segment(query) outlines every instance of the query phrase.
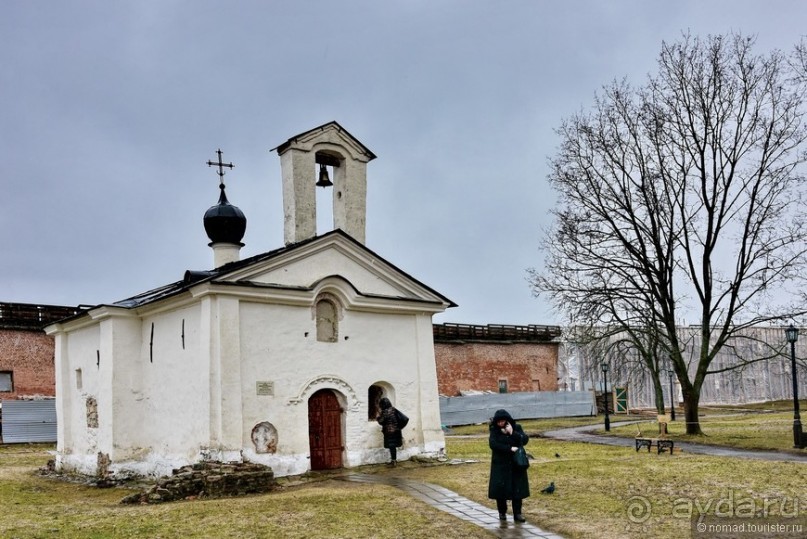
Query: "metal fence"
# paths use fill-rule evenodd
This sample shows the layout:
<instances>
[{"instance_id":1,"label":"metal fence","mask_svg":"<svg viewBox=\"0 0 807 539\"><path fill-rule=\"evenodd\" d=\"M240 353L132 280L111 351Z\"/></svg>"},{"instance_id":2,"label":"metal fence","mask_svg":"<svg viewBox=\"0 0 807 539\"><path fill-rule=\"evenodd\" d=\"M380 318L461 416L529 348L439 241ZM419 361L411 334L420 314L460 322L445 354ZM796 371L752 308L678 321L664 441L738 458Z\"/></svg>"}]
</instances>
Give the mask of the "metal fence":
<instances>
[{"instance_id":1,"label":"metal fence","mask_svg":"<svg viewBox=\"0 0 807 539\"><path fill-rule=\"evenodd\" d=\"M739 365L736 369L707 375L701 388L700 403L730 405L792 399L792 374L789 352L782 327L751 327L740 333L716 355L709 368L713 371ZM633 408L654 408L655 396L652 380L646 369L637 368L641 361L636 350L622 350L610 358L597 348L567 340L559 348L559 388L602 390L601 362L607 360L611 367L608 377L609 386L628 386L628 407ZM682 352L689 362L690 379L694 378L701 341L697 328L680 327L679 340L687 345ZM674 400L679 404L682 400L681 388L676 379L664 371L661 380L664 402L669 406L671 389ZM798 395L807 395L807 370L800 364L797 370ZM802 336L795 345L796 356L800 363L807 354L807 338ZM754 360L770 356L779 347L782 355L765 360ZM802 335L807 332L803 327Z\"/></svg>"},{"instance_id":2,"label":"metal fence","mask_svg":"<svg viewBox=\"0 0 807 539\"><path fill-rule=\"evenodd\" d=\"M2 439L4 443L56 442L56 411L54 398L44 400L5 400L1 402L2 408Z\"/></svg>"},{"instance_id":3,"label":"metal fence","mask_svg":"<svg viewBox=\"0 0 807 539\"><path fill-rule=\"evenodd\" d=\"M440 405L441 423L445 426L450 426L483 423L489 421L497 409L506 409L514 419L530 419L556 417L592 416L597 414L594 393L590 391L578 391L554 392L535 392L472 395L456 397L440 397Z\"/></svg>"}]
</instances>

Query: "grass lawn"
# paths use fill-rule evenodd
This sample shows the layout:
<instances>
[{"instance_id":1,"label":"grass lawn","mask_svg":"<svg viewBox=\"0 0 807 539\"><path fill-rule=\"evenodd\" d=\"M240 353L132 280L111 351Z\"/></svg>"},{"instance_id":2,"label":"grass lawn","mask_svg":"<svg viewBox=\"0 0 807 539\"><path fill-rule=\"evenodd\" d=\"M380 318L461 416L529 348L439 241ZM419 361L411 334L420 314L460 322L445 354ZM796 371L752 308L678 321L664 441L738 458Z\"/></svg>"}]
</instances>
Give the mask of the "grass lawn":
<instances>
[{"instance_id":1,"label":"grass lawn","mask_svg":"<svg viewBox=\"0 0 807 539\"><path fill-rule=\"evenodd\" d=\"M677 415L677 420L668 423L668 437L673 440L748 449L800 452L793 449L793 401L778 401L776 402L751 405L740 407L704 407L701 411L700 423L704 436L686 435L683 413ZM658 436L658 426L655 419L634 425L611 428L610 435L633 438L639 429L644 436ZM800 401L800 407L803 411L807 406L807 401ZM597 434L608 434L601 430L597 430ZM614 421L620 420L625 416L617 416Z\"/></svg>"},{"instance_id":2,"label":"grass lawn","mask_svg":"<svg viewBox=\"0 0 807 539\"><path fill-rule=\"evenodd\" d=\"M101 489L40 477L35 471L50 458L46 452L52 445L0 445L0 538L5 539L81 539L132 538L142 539L283 538L411 538L438 537L450 539L490 538L482 529L427 506L393 487L352 483L331 479L279 490L269 494L223 499L200 500L141 506L120 505L119 501L132 491L119 488Z\"/></svg>"},{"instance_id":3,"label":"grass lawn","mask_svg":"<svg viewBox=\"0 0 807 539\"><path fill-rule=\"evenodd\" d=\"M219 500L196 500L152 506L123 506L117 502L131 491L119 488L101 489L40 477L35 470L50 458L46 451L53 446L35 445L0 445L0 538L62 538L231 538L405 538L438 537L442 539L490 537L481 529L432 508L391 487L326 479L294 486L284 481L285 486L274 493ZM671 456L626 448L532 438L526 449L535 457L529 472L533 495L523 503L528 521L569 538L645 538L649 529L654 539L690 537L690 515L707 514L748 516L750 510L784 516L799 513L807 531L807 463L769 462L678 453ZM484 424L453 429L454 435L446 437L449 457L470 462L456 465L428 466L407 462L394 469L378 466L362 467L359 472L390 474L435 483L494 509L496 503L486 498L490 454ZM595 418L524 421L525 430L538 433L557 428L593 422ZM746 430L757 421L756 415L729 422L726 428ZM552 495L540 495L539 490L553 480L558 490Z\"/></svg>"},{"instance_id":4,"label":"grass lawn","mask_svg":"<svg viewBox=\"0 0 807 539\"><path fill-rule=\"evenodd\" d=\"M767 503L767 514L792 514L796 505L807 530L807 463L769 462L695 455L676 451L674 455L638 452L628 448L558 441L535 437L526 448L535 458L529 471L532 496L523 503L528 520L546 529L570 538L597 538L646 537L646 530L652 530L652 537L670 539L690 536L690 515L725 513L730 505L738 516L746 516L752 503L761 512ZM490 507L496 506L486 499L489 455L486 438L448 438L448 447L452 457L481 460L477 465L406 470L410 476L442 485ZM551 481L557 485L554 495L542 495L538 492ZM525 421L525 429L549 430Z\"/></svg>"}]
</instances>

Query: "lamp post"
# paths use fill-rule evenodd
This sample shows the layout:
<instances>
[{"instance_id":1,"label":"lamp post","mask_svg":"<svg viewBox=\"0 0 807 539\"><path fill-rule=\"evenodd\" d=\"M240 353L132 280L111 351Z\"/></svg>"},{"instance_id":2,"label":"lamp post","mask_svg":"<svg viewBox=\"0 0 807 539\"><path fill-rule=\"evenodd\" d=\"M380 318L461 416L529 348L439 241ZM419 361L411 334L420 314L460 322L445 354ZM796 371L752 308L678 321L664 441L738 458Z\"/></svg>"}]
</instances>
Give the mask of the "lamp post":
<instances>
[{"instance_id":1,"label":"lamp post","mask_svg":"<svg viewBox=\"0 0 807 539\"><path fill-rule=\"evenodd\" d=\"M605 427L605 431L610 431L609 407L608 390L607 380L608 364L604 362L600 365L603 373L603 391L605 414L605 418L604 423Z\"/></svg>"},{"instance_id":2,"label":"lamp post","mask_svg":"<svg viewBox=\"0 0 807 539\"><path fill-rule=\"evenodd\" d=\"M794 408L794 420L793 424L794 444L794 448L802 448L805 446L803 438L801 420L800 422L797 376L795 354L795 344L798 338L799 330L791 324L785 331L787 340L790 344L791 350L791 362L793 390Z\"/></svg>"},{"instance_id":3,"label":"lamp post","mask_svg":"<svg viewBox=\"0 0 807 539\"><path fill-rule=\"evenodd\" d=\"M670 420L675 422L675 408L674 385L674 370L670 369L668 372L669 376L670 390Z\"/></svg>"}]
</instances>

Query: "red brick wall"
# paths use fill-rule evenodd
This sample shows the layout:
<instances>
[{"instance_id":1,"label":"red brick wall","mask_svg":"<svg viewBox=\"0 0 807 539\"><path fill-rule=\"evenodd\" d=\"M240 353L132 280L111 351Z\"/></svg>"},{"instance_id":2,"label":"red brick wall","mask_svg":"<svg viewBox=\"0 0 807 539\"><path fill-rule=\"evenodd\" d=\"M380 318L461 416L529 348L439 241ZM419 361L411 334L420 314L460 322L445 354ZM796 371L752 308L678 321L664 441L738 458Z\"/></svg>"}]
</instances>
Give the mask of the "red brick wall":
<instances>
[{"instance_id":1,"label":"red brick wall","mask_svg":"<svg viewBox=\"0 0 807 539\"><path fill-rule=\"evenodd\" d=\"M499 380L506 379L509 392L557 391L557 375L558 343L502 343L468 342L457 343L437 342L435 346L435 353L439 394L449 396L457 396L462 391L474 390L499 392Z\"/></svg>"},{"instance_id":2,"label":"red brick wall","mask_svg":"<svg viewBox=\"0 0 807 539\"><path fill-rule=\"evenodd\" d=\"M39 330L0 329L0 371L12 371L14 392L0 392L0 399L10 400L25 396L41 395L46 396L55 396L54 340Z\"/></svg>"}]
</instances>

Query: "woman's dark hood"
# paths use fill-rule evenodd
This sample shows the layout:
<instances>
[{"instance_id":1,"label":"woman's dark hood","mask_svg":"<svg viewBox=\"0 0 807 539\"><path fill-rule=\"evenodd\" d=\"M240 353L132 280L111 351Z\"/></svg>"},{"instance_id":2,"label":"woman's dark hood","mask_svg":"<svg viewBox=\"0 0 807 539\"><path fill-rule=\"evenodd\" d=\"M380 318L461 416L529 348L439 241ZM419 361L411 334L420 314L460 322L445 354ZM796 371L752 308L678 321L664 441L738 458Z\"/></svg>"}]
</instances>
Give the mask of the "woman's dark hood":
<instances>
[{"instance_id":1,"label":"woman's dark hood","mask_svg":"<svg viewBox=\"0 0 807 539\"><path fill-rule=\"evenodd\" d=\"M498 409L495 413L492 419L492 424L496 424L497 420L504 419L510 424L514 424L514 421L511 415L507 411L503 409Z\"/></svg>"}]
</instances>

